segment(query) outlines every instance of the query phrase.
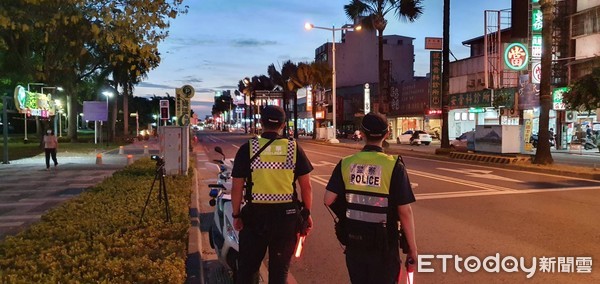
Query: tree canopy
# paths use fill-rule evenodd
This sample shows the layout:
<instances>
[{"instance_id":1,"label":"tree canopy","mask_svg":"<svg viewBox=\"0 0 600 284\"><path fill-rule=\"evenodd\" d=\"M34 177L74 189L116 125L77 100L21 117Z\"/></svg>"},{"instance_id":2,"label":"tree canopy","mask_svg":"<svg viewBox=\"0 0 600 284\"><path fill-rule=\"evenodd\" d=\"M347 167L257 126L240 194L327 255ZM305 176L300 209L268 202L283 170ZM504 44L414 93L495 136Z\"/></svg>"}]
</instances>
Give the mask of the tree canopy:
<instances>
[{"instance_id":1,"label":"tree canopy","mask_svg":"<svg viewBox=\"0 0 600 284\"><path fill-rule=\"evenodd\" d=\"M600 67L595 67L591 73L582 77L570 86L570 90L563 95L563 100L569 109L577 110L582 112L586 111L588 112L593 111L600 107Z\"/></svg>"}]
</instances>

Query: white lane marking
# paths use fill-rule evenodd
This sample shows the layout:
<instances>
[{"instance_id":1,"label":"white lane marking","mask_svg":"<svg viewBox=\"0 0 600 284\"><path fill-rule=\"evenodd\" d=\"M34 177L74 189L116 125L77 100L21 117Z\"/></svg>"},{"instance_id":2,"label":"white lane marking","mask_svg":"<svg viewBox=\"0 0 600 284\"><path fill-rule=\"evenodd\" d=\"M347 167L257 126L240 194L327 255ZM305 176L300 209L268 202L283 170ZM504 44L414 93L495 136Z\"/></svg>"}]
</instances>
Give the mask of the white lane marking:
<instances>
[{"instance_id":1,"label":"white lane marking","mask_svg":"<svg viewBox=\"0 0 600 284\"><path fill-rule=\"evenodd\" d=\"M419 171L413 170L407 170L409 175L413 175L420 176L431 179L435 179L447 182L483 189L484 190L507 191L514 191L515 189L504 187L488 184L473 181L469 181L450 177L446 176L428 173L423 173Z\"/></svg>"},{"instance_id":2,"label":"white lane marking","mask_svg":"<svg viewBox=\"0 0 600 284\"><path fill-rule=\"evenodd\" d=\"M464 174L470 177L499 180L512 182L517 183L523 183L523 181L504 177L492 174L493 170L484 170L470 169L462 168L458 169L440 168L436 168L439 170L454 172Z\"/></svg>"},{"instance_id":3,"label":"white lane marking","mask_svg":"<svg viewBox=\"0 0 600 284\"><path fill-rule=\"evenodd\" d=\"M541 193L582 190L600 190L600 187L596 186L591 186L587 187L559 188L533 189L523 190L507 190L501 191L490 189L479 190L447 192L427 193L416 193L415 196L417 200L445 199L454 198L485 196L499 195L518 194ZM315 175L311 176L311 180L326 187L328 181L328 175Z\"/></svg>"},{"instance_id":4,"label":"white lane marking","mask_svg":"<svg viewBox=\"0 0 600 284\"><path fill-rule=\"evenodd\" d=\"M494 171L512 172L521 174L525 171L527 173L532 175L553 177L558 178L565 178L565 176L546 173L535 172L527 171L527 169L522 169L516 170L504 168L500 168L482 165L473 164L469 164L469 167L488 169ZM403 157L410 159L420 160L438 163L439 164L444 163L444 164L465 166L465 163L453 162L427 158L418 157L407 155ZM334 155L322 152L311 150L306 150L305 148L305 152L311 152L326 156L335 157L340 159L349 154L345 154L342 156L338 155ZM571 180L579 180L592 182L600 184L600 180L595 180L583 178L575 177L567 177ZM351 153L354 153L358 150L354 149L348 149L351 150L355 150Z\"/></svg>"},{"instance_id":5,"label":"white lane marking","mask_svg":"<svg viewBox=\"0 0 600 284\"><path fill-rule=\"evenodd\" d=\"M313 167L318 166L316 167L325 166L335 167L336 165L336 164L326 161L321 161L317 162L311 162L311 163Z\"/></svg>"}]
</instances>

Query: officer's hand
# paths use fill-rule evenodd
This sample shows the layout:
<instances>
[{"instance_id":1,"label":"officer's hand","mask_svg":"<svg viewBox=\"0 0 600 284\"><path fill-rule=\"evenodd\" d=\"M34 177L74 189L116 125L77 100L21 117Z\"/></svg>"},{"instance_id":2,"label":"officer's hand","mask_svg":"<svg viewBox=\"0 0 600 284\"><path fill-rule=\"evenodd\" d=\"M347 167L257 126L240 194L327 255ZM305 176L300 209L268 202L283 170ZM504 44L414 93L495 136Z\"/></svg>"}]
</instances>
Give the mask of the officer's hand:
<instances>
[{"instance_id":1,"label":"officer's hand","mask_svg":"<svg viewBox=\"0 0 600 284\"><path fill-rule=\"evenodd\" d=\"M416 250L411 250L407 255L407 261L406 263L407 271L415 271L415 269L417 266L418 256L416 252ZM412 261L413 262L409 262L408 259L411 259Z\"/></svg>"},{"instance_id":2,"label":"officer's hand","mask_svg":"<svg viewBox=\"0 0 600 284\"><path fill-rule=\"evenodd\" d=\"M313 223L312 216L308 216L307 222L308 224L306 231L306 235L310 235L309 234L313 227Z\"/></svg>"},{"instance_id":3,"label":"officer's hand","mask_svg":"<svg viewBox=\"0 0 600 284\"><path fill-rule=\"evenodd\" d=\"M241 231L243 228L243 223L241 218L234 218L233 223L234 229L237 231Z\"/></svg>"}]
</instances>

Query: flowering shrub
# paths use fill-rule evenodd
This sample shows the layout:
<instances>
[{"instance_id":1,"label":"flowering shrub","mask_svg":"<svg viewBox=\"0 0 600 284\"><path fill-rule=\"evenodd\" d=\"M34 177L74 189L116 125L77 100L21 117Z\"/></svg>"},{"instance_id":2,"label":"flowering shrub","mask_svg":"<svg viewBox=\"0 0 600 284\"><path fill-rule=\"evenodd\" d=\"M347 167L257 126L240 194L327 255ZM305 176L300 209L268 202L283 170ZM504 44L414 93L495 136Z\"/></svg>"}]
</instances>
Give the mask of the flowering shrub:
<instances>
[{"instance_id":1,"label":"flowering shrub","mask_svg":"<svg viewBox=\"0 0 600 284\"><path fill-rule=\"evenodd\" d=\"M16 236L9 236L0 243L0 283L184 283L186 278L185 263L189 222L188 211L192 175L172 177L165 177L172 222L165 222L165 211L164 200L160 204L158 198L159 180L155 184L142 222L140 222L141 213L155 176L155 163L149 159L142 159L119 171L99 184L42 216L41 220Z\"/></svg>"}]
</instances>

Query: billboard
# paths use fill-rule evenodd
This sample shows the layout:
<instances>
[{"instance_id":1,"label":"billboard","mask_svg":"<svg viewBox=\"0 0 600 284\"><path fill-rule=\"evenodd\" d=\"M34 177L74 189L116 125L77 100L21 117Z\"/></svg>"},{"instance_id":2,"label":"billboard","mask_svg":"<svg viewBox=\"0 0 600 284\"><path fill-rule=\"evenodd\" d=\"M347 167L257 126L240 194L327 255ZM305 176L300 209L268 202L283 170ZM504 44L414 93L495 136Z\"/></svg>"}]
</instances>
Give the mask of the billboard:
<instances>
[{"instance_id":1,"label":"billboard","mask_svg":"<svg viewBox=\"0 0 600 284\"><path fill-rule=\"evenodd\" d=\"M100 101L83 101L83 111L85 120L90 121L108 121L108 106L106 102Z\"/></svg>"}]
</instances>

